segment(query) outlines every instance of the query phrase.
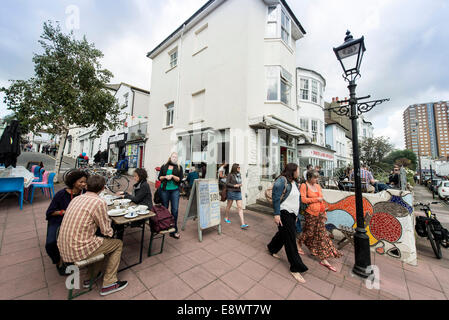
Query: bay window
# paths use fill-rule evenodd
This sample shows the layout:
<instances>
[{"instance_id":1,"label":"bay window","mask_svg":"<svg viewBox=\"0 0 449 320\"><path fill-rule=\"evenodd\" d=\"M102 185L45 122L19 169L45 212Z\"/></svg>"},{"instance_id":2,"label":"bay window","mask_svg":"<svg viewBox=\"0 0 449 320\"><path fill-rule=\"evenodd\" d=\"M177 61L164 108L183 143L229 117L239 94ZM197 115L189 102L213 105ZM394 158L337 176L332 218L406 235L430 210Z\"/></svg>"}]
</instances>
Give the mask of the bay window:
<instances>
[{"instance_id":1,"label":"bay window","mask_svg":"<svg viewBox=\"0 0 449 320\"><path fill-rule=\"evenodd\" d=\"M283 68L279 66L267 66L266 69L267 101L278 101L290 106L291 102L292 76L288 71Z\"/></svg>"},{"instance_id":2,"label":"bay window","mask_svg":"<svg viewBox=\"0 0 449 320\"><path fill-rule=\"evenodd\" d=\"M312 88L311 93L312 91L311 98L312 102L317 103L318 101L318 82L316 80L312 80Z\"/></svg>"},{"instance_id":3,"label":"bay window","mask_svg":"<svg viewBox=\"0 0 449 320\"><path fill-rule=\"evenodd\" d=\"M292 22L290 17L281 5L275 6L269 6L267 10L266 38L274 38L283 40L287 46L291 47L292 42L291 37Z\"/></svg>"},{"instance_id":4,"label":"bay window","mask_svg":"<svg viewBox=\"0 0 449 320\"><path fill-rule=\"evenodd\" d=\"M310 80L301 78L300 81L300 96L302 100L309 100L309 81Z\"/></svg>"},{"instance_id":5,"label":"bay window","mask_svg":"<svg viewBox=\"0 0 449 320\"><path fill-rule=\"evenodd\" d=\"M300 128L305 131L308 132L309 132L309 119L301 118L300 119Z\"/></svg>"},{"instance_id":6,"label":"bay window","mask_svg":"<svg viewBox=\"0 0 449 320\"><path fill-rule=\"evenodd\" d=\"M312 120L311 124L312 134L312 143L317 143L318 137L318 121L316 120Z\"/></svg>"}]
</instances>

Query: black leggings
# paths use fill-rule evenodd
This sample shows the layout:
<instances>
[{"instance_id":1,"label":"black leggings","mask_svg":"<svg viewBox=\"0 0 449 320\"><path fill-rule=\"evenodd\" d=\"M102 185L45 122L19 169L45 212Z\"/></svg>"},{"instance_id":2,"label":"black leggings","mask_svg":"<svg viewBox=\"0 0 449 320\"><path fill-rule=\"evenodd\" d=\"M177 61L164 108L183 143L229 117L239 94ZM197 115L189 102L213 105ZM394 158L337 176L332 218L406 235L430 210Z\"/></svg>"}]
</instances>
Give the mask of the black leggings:
<instances>
[{"instance_id":1,"label":"black leggings","mask_svg":"<svg viewBox=\"0 0 449 320\"><path fill-rule=\"evenodd\" d=\"M287 257L290 264L290 272L306 272L308 269L303 262L298 252L296 241L296 215L287 211L283 210L281 212L281 221L283 226L278 226L279 230L268 245L268 249L271 254L278 253L284 245Z\"/></svg>"}]
</instances>

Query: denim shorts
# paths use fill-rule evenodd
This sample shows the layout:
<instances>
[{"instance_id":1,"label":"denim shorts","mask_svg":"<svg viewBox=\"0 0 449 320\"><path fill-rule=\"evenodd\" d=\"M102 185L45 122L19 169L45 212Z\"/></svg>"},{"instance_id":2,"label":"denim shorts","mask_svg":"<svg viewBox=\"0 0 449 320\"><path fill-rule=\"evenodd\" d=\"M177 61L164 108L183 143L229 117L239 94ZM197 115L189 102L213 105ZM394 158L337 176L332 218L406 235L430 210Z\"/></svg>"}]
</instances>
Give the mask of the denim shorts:
<instances>
[{"instance_id":1,"label":"denim shorts","mask_svg":"<svg viewBox=\"0 0 449 320\"><path fill-rule=\"evenodd\" d=\"M229 191L227 193L227 200L239 201L239 200L241 201L242 200L242 196L241 192L237 192Z\"/></svg>"}]
</instances>

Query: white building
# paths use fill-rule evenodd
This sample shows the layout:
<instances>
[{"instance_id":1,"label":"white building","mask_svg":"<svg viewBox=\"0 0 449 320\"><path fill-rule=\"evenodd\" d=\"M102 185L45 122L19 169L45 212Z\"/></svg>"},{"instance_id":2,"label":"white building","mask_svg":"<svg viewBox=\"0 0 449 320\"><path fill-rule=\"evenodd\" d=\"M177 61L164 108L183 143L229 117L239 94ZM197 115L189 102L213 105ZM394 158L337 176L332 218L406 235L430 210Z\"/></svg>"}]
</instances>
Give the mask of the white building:
<instances>
[{"instance_id":1,"label":"white building","mask_svg":"<svg viewBox=\"0 0 449 320\"><path fill-rule=\"evenodd\" d=\"M34 151L39 153L43 151L43 148L47 146L50 148L55 147L59 142L59 136L43 132L42 132L34 134L32 133L31 132L28 136L30 142L31 142Z\"/></svg>"},{"instance_id":2,"label":"white building","mask_svg":"<svg viewBox=\"0 0 449 320\"><path fill-rule=\"evenodd\" d=\"M108 162L114 164L125 157L128 159L130 169L143 167L145 159L145 148L147 137L147 125L149 114L150 92L125 83L118 84L108 85L108 88L115 97L122 108L121 113L119 118L122 124L115 130L104 132L100 137L96 137L94 128L78 129L74 129L70 130L66 145L65 154L74 158L85 151L91 160L98 151L108 151Z\"/></svg>"},{"instance_id":3,"label":"white building","mask_svg":"<svg viewBox=\"0 0 449 320\"><path fill-rule=\"evenodd\" d=\"M362 114L359 118L358 123L358 131L359 141L362 141L367 138L374 138L374 129L372 123L366 120Z\"/></svg>"},{"instance_id":4,"label":"white building","mask_svg":"<svg viewBox=\"0 0 449 320\"><path fill-rule=\"evenodd\" d=\"M343 126L336 122L334 123L328 123L326 126L326 143L331 149L335 151L334 166L336 168L343 168L348 166L352 162L351 153L352 148L346 144L351 143L351 140L347 138L347 130Z\"/></svg>"},{"instance_id":5,"label":"white building","mask_svg":"<svg viewBox=\"0 0 449 320\"><path fill-rule=\"evenodd\" d=\"M326 81L322 75L315 71L299 67L296 69L297 91L297 102L299 110L298 117L298 124L301 129L307 132L311 135L311 139L310 143L304 143L299 146L301 171L305 170L308 164L315 166L320 165L326 176L332 176L334 167L335 156L334 155L335 151L326 147L325 124L325 117L324 113L325 103L323 96L326 86Z\"/></svg>"},{"instance_id":6,"label":"white building","mask_svg":"<svg viewBox=\"0 0 449 320\"><path fill-rule=\"evenodd\" d=\"M152 61L152 80L149 127L149 138L145 167L150 169L165 163L173 151L178 151L183 169L199 166L202 162L207 164L207 177L216 178L217 164L225 161L231 164L239 162L243 179L243 205L255 203L257 198L262 197L264 190L280 172L286 163L298 161L298 140L308 135L296 125L299 113L295 98L296 86L295 80L296 42L305 35L305 31L289 7L285 0L210 0L159 45L147 54ZM154 170L149 170L151 180L157 179Z\"/></svg>"}]
</instances>

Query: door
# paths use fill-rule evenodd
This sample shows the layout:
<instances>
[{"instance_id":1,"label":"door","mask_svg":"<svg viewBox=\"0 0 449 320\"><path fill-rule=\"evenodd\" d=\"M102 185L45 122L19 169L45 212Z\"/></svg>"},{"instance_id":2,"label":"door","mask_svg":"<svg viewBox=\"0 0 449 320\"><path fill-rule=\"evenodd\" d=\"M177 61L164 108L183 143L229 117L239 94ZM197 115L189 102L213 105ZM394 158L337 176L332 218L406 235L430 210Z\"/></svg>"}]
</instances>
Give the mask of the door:
<instances>
[{"instance_id":1,"label":"door","mask_svg":"<svg viewBox=\"0 0 449 320\"><path fill-rule=\"evenodd\" d=\"M280 166L281 172L285 169L285 168L288 162L287 149L286 147L281 147L280 150L280 162L281 168Z\"/></svg>"},{"instance_id":2,"label":"door","mask_svg":"<svg viewBox=\"0 0 449 320\"><path fill-rule=\"evenodd\" d=\"M144 151L144 148L145 147L141 146L139 148L139 162L138 166L139 168L143 168Z\"/></svg>"}]
</instances>

